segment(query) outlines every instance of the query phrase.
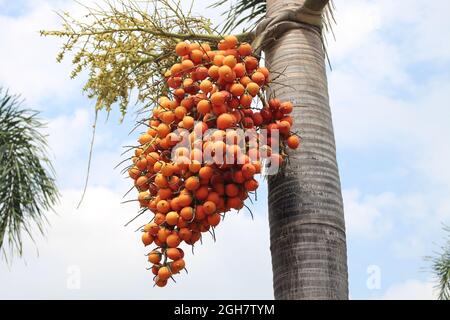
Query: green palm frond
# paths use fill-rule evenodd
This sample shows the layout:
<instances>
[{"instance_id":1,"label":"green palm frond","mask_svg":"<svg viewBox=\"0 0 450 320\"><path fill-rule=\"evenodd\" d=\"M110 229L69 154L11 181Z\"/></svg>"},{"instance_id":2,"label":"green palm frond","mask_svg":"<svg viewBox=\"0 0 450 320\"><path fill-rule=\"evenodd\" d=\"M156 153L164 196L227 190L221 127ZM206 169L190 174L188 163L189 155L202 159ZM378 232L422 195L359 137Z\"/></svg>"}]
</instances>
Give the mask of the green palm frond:
<instances>
[{"instance_id":1,"label":"green palm frond","mask_svg":"<svg viewBox=\"0 0 450 320\"><path fill-rule=\"evenodd\" d=\"M229 7L222 14L225 18L222 29L222 33L228 33L245 23L251 25L248 31L252 31L265 16L266 12L266 0L238 0L234 2L230 0L218 0L209 7L216 8L227 5ZM323 24L325 31L333 33L333 25L336 23L334 15L335 7L333 1L325 1L327 3L323 11ZM323 6L324 1L317 1L319 7ZM310 5L313 6L314 2Z\"/></svg>"},{"instance_id":2,"label":"green palm frond","mask_svg":"<svg viewBox=\"0 0 450 320\"><path fill-rule=\"evenodd\" d=\"M47 146L45 137L39 130L45 125L38 117L38 112L23 108L18 96L10 95L0 87L0 249L5 258L16 253L21 255L23 250L22 239L25 232L32 240L37 233L42 235L44 225L46 221L45 214L58 201L58 192L56 188L53 169L46 152Z\"/></svg>"},{"instance_id":3,"label":"green palm frond","mask_svg":"<svg viewBox=\"0 0 450 320\"><path fill-rule=\"evenodd\" d=\"M239 0L235 3L233 3L229 0L218 0L209 7L216 8L226 5L230 7L221 14L225 17L222 29L223 34L229 33L239 26L245 23L253 25L249 29L249 31L254 29L259 22L264 18L266 11L266 0Z\"/></svg>"},{"instance_id":4,"label":"green palm frond","mask_svg":"<svg viewBox=\"0 0 450 320\"><path fill-rule=\"evenodd\" d=\"M439 291L439 300L450 300L450 227L444 227L444 229L448 234L446 242L442 247L442 251L433 257L428 257L431 263L432 270L438 281L437 288Z\"/></svg>"}]
</instances>

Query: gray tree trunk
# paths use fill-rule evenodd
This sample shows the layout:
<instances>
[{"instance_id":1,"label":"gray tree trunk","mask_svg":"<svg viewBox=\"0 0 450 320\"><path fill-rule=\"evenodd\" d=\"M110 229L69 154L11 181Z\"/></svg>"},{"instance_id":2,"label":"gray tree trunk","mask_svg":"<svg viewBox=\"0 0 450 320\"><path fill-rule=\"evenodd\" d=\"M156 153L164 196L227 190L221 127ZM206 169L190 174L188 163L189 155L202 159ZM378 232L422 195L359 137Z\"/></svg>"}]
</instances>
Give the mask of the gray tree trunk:
<instances>
[{"instance_id":1,"label":"gray tree trunk","mask_svg":"<svg viewBox=\"0 0 450 320\"><path fill-rule=\"evenodd\" d=\"M336 158L335 142L328 93L324 53L319 30L294 29L288 32L264 49L267 65L272 72L283 72L283 76L277 80L280 84L273 84L272 88L279 99L291 101L295 104L293 116L295 120L294 131L299 131L302 138L302 144L299 150L290 153L290 163L283 174L269 178L269 216L274 292L276 299L348 299L348 283L346 241L343 205L340 181ZM283 10L295 8L303 4L305 0L267 0L267 16L273 16Z\"/></svg>"}]
</instances>

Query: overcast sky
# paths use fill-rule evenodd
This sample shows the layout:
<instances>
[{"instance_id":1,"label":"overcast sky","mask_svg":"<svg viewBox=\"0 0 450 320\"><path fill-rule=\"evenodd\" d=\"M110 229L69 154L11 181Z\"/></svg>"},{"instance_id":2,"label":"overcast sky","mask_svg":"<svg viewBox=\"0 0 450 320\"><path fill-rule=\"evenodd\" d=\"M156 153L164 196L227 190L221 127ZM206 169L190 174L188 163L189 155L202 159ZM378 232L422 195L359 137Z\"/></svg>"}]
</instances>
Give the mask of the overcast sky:
<instances>
[{"instance_id":1,"label":"overcast sky","mask_svg":"<svg viewBox=\"0 0 450 320\"><path fill-rule=\"evenodd\" d=\"M415 0L389 1L335 0L337 25L335 29L336 41L329 37L329 52L333 67L329 74L331 103L335 128L348 234L348 256L351 299L432 298L436 296L424 257L437 249L443 235L441 222L450 223L450 143L450 41L449 2L444 0L431 2ZM14 260L11 268L0 262L0 298L121 298L162 299L170 297L190 299L207 298L273 298L265 184L260 189L258 202L252 206L255 217L253 221L248 213L230 214L217 230L217 241L208 238L186 258L189 275L177 276L177 283L163 289L152 288L152 274L146 270L145 251L135 230L139 224L123 228L136 211L136 206L120 204L122 195L130 186L113 167L119 160L123 145L131 144L135 137L127 135L135 119L130 115L119 125L119 115L113 111L107 123L104 116L100 119L94 154L90 187L80 210L74 209L81 193L87 158L94 103L81 94L83 79L69 80L70 60L56 65L55 57L61 43L58 39L40 38L37 30L57 27L59 22L53 10L78 10L71 0L0 0L0 85L27 98L27 105L40 110L49 124L48 131L52 157L57 171L62 198L54 213L49 213L50 226L46 238L37 238L38 256L34 245L27 245L23 260ZM201 8L199 0L195 10L218 22L218 13Z\"/></svg>"}]
</instances>

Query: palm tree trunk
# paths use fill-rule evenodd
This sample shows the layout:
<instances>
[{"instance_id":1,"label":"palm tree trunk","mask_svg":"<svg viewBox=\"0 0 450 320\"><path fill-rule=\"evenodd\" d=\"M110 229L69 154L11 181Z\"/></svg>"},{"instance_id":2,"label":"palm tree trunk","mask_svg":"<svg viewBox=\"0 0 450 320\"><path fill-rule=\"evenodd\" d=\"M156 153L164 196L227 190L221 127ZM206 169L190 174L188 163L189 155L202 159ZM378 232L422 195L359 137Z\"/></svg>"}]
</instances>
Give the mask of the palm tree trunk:
<instances>
[{"instance_id":1,"label":"palm tree trunk","mask_svg":"<svg viewBox=\"0 0 450 320\"><path fill-rule=\"evenodd\" d=\"M322 46L320 31L312 28L290 30L265 49L266 63L272 72L283 72L283 76L271 87L279 99L293 102L295 106L293 115L295 119L294 131L298 131L302 138L302 144L299 150L290 154L290 163L282 174L269 177L269 218L274 290L275 299L348 299L348 283L345 227L340 180L337 166L335 142L328 93L324 52ZM296 8L306 0L267 0L267 16L274 16L283 10Z\"/></svg>"}]
</instances>

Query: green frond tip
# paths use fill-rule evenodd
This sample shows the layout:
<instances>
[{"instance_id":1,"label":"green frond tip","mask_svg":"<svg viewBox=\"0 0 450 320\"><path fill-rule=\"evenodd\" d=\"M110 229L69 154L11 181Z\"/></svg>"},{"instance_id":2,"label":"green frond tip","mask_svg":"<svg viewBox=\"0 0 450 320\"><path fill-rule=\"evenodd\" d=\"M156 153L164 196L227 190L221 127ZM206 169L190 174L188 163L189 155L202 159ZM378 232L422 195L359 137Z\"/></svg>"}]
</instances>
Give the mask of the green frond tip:
<instances>
[{"instance_id":1,"label":"green frond tip","mask_svg":"<svg viewBox=\"0 0 450 320\"><path fill-rule=\"evenodd\" d=\"M431 267L437 281L437 287L439 294L439 300L450 300L450 227L444 225L444 230L448 233L446 241L442 247L441 252L437 253L435 257L427 257L431 262Z\"/></svg>"},{"instance_id":2,"label":"green frond tip","mask_svg":"<svg viewBox=\"0 0 450 320\"><path fill-rule=\"evenodd\" d=\"M239 0L235 3L233 3L229 0L218 0L209 7L214 8L222 7L226 5L229 7L221 15L226 18L222 24L222 33L225 34L231 32L242 25L249 25L248 31L254 30L259 22L264 18L266 11L266 0Z\"/></svg>"},{"instance_id":3,"label":"green frond tip","mask_svg":"<svg viewBox=\"0 0 450 320\"><path fill-rule=\"evenodd\" d=\"M46 220L45 215L57 201L59 196L55 183L54 171L47 155L47 146L45 136L39 131L45 124L38 118L39 112L23 108L22 103L18 96L10 95L0 87L0 248L2 256L7 259L15 254L23 255L23 233L33 240L35 235L43 233Z\"/></svg>"}]
</instances>

